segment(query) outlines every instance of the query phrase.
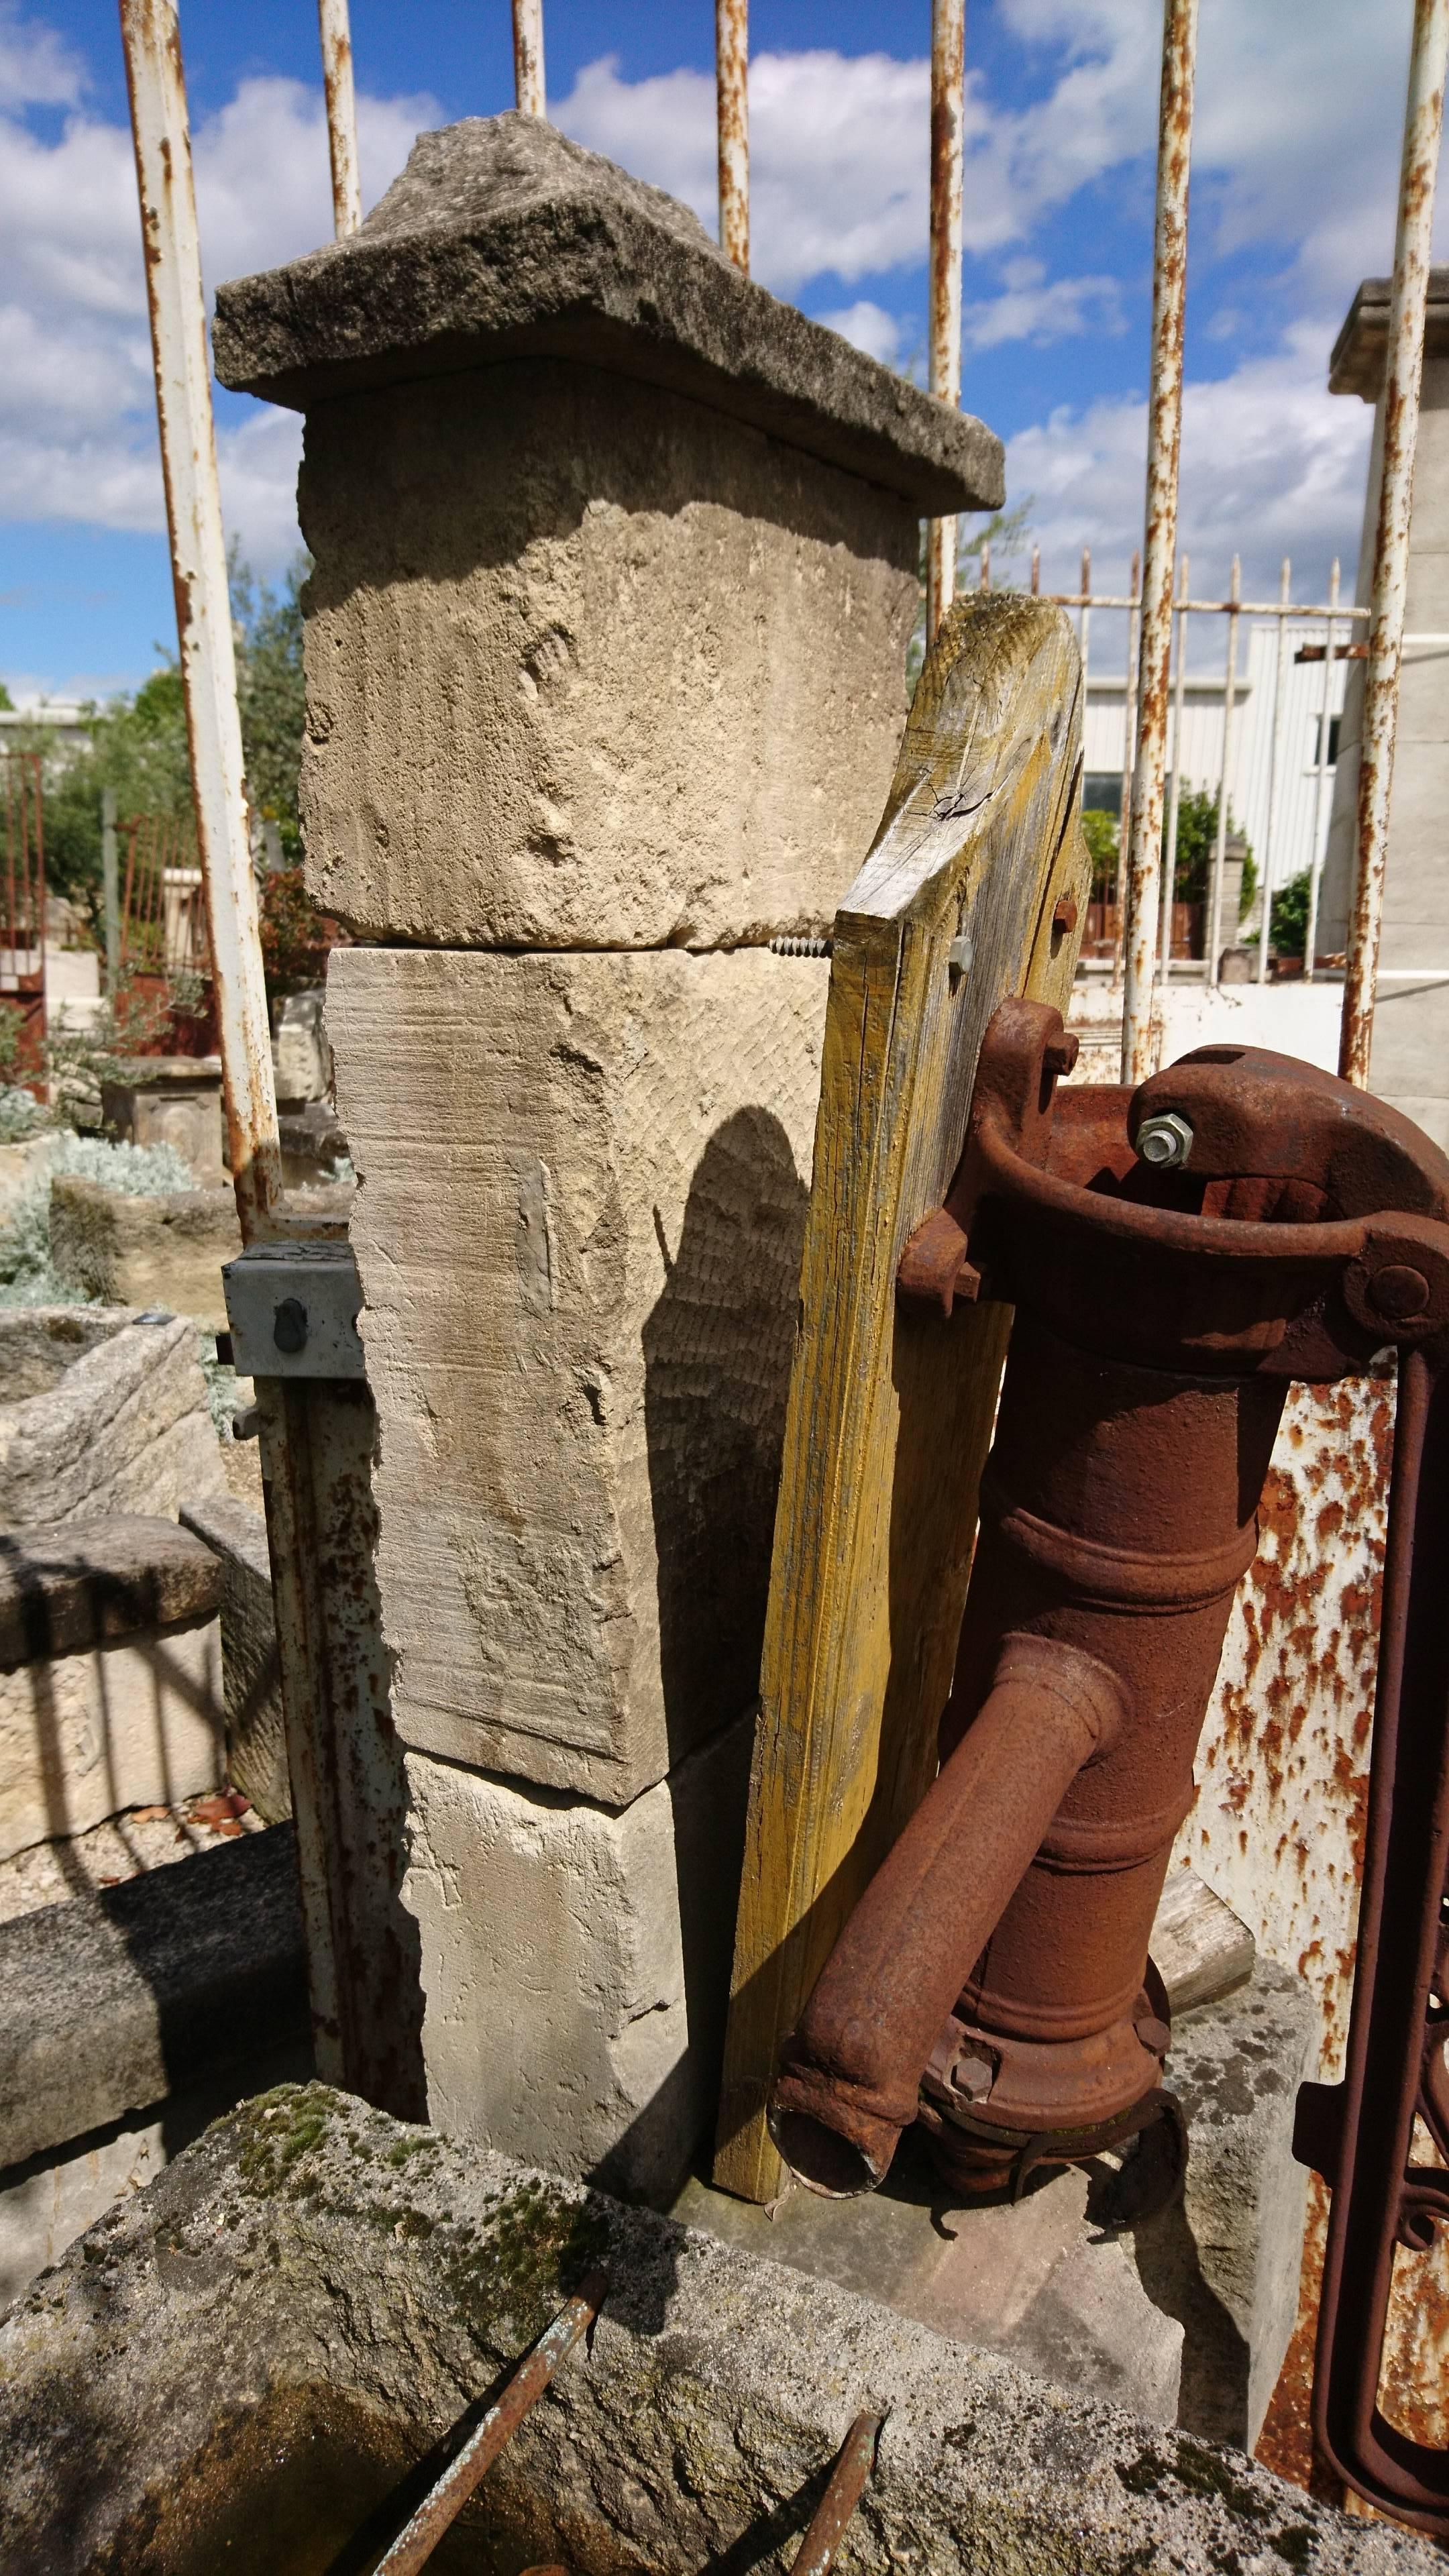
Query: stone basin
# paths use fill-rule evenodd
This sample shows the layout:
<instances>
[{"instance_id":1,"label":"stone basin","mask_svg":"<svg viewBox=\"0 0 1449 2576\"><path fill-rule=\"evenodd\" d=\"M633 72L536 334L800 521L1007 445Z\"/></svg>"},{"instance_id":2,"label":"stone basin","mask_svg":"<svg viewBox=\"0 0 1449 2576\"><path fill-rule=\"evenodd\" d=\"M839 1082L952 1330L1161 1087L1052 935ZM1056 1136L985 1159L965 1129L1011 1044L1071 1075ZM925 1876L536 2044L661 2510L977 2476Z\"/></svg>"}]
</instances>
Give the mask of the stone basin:
<instances>
[{"instance_id":1,"label":"stone basin","mask_svg":"<svg viewBox=\"0 0 1449 2576\"><path fill-rule=\"evenodd\" d=\"M596 2265L611 2281L601 2319L503 2453L434 2566L504 2575L559 2560L580 2576L787 2566L853 2418L866 2408L886 2415L874 2474L839 2561L844 2569L1076 2576L1168 2569L1195 2576L1443 2571L1429 2543L1321 2507L1228 2447L1142 2424L830 2285L433 2131L400 2123L316 2084L278 2088L218 2123L141 2195L109 2212L0 2322L0 2569L60 2576L186 2576L237 2565L281 2576L370 2569L503 2372Z\"/></svg>"},{"instance_id":2,"label":"stone basin","mask_svg":"<svg viewBox=\"0 0 1449 2576\"><path fill-rule=\"evenodd\" d=\"M0 1529L128 1512L176 1519L182 1503L216 1490L224 1481L218 1442L210 1420L194 1325L182 1316L151 1308L63 1306L0 1309Z\"/></svg>"}]
</instances>

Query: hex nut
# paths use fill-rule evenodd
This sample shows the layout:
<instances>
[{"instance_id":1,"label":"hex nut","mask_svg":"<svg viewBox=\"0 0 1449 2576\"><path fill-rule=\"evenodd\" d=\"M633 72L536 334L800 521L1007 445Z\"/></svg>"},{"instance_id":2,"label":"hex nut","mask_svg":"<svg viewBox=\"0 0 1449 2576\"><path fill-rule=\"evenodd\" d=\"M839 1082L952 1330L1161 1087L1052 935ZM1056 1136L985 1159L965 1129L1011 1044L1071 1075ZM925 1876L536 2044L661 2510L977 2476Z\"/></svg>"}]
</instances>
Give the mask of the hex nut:
<instances>
[{"instance_id":1,"label":"hex nut","mask_svg":"<svg viewBox=\"0 0 1449 2576\"><path fill-rule=\"evenodd\" d=\"M1189 1160L1193 1141L1193 1131L1188 1119L1174 1111L1166 1111L1143 1120L1134 1142L1136 1155L1156 1171L1185 1167Z\"/></svg>"}]
</instances>

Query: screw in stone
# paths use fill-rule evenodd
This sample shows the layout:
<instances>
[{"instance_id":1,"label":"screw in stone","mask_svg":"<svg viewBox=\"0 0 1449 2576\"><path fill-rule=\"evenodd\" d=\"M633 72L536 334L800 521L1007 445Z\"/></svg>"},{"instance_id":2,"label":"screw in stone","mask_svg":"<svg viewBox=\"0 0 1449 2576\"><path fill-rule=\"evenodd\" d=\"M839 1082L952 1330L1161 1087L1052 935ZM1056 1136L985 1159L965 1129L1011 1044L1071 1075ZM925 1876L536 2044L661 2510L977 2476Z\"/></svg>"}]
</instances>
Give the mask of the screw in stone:
<instances>
[{"instance_id":1,"label":"screw in stone","mask_svg":"<svg viewBox=\"0 0 1449 2576\"><path fill-rule=\"evenodd\" d=\"M305 1305L296 1297L288 1297L281 1300L274 1311L273 1340L277 1350L287 1354L298 1354L305 1345L308 1334L308 1317Z\"/></svg>"},{"instance_id":2,"label":"screw in stone","mask_svg":"<svg viewBox=\"0 0 1449 2576\"><path fill-rule=\"evenodd\" d=\"M1145 1119L1137 1132L1135 1148L1138 1157L1155 1170L1163 1171L1184 1166L1188 1163L1193 1141L1193 1131L1187 1119L1177 1112L1167 1111Z\"/></svg>"}]
</instances>

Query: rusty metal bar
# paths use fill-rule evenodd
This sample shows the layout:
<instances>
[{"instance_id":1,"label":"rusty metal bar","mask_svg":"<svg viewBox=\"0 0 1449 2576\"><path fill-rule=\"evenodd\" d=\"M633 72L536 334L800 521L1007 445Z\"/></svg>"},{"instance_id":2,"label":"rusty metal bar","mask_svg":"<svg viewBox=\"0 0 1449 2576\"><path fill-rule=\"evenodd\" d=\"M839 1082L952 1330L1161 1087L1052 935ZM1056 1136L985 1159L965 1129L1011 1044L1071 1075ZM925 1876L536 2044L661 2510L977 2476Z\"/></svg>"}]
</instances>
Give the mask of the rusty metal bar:
<instances>
[{"instance_id":1,"label":"rusty metal bar","mask_svg":"<svg viewBox=\"0 0 1449 2576\"><path fill-rule=\"evenodd\" d=\"M748 0L716 0L716 55L719 242L729 258L746 275L749 271L748 5Z\"/></svg>"},{"instance_id":2,"label":"rusty metal bar","mask_svg":"<svg viewBox=\"0 0 1449 2576\"><path fill-rule=\"evenodd\" d=\"M953 409L959 406L961 391L963 116L965 52L965 0L932 0L930 227L929 390ZM955 595L957 520L953 516L926 522L926 636L928 647ZM989 553L983 546L981 587L989 588Z\"/></svg>"},{"instance_id":3,"label":"rusty metal bar","mask_svg":"<svg viewBox=\"0 0 1449 2576\"><path fill-rule=\"evenodd\" d=\"M1288 557L1283 558L1280 585L1280 605L1275 666L1273 726L1271 741L1267 830L1262 864L1263 906L1256 965L1256 980L1260 986L1266 982L1271 931L1271 915L1281 812L1287 660L1287 611L1291 589L1291 563Z\"/></svg>"},{"instance_id":4,"label":"rusty metal bar","mask_svg":"<svg viewBox=\"0 0 1449 2576\"><path fill-rule=\"evenodd\" d=\"M206 893L232 1174L244 1242L265 1229L281 1198L281 1169L256 884L251 862L225 545L219 491L189 129L175 0L121 0L121 22L133 127L162 457L199 852Z\"/></svg>"},{"instance_id":5,"label":"rusty metal bar","mask_svg":"<svg viewBox=\"0 0 1449 2576\"><path fill-rule=\"evenodd\" d=\"M1219 984L1222 947L1221 908L1228 822L1233 720L1235 703L1237 650L1241 580L1239 557L1233 556L1230 580L1230 608L1225 662L1222 754L1207 927L1207 982L1211 989Z\"/></svg>"},{"instance_id":6,"label":"rusty metal bar","mask_svg":"<svg viewBox=\"0 0 1449 2576\"><path fill-rule=\"evenodd\" d=\"M1314 974L1319 900L1324 856L1323 838L1329 767L1329 750L1332 722L1332 691L1335 638L1334 620L1331 615L1325 629L1324 660L1324 682L1320 719L1312 849L1310 859L1310 884L1303 973L1305 981L1312 981ZM1330 601L1336 608L1340 578L1340 562L1335 558L1330 573Z\"/></svg>"},{"instance_id":7,"label":"rusty metal bar","mask_svg":"<svg viewBox=\"0 0 1449 2576\"><path fill-rule=\"evenodd\" d=\"M541 2397L566 2357L594 2323L607 2292L607 2277L596 2271L564 2306L513 2374L502 2396L489 2408L460 2452L445 2470L378 2564L375 2576L412 2576L424 2565L535 2402Z\"/></svg>"},{"instance_id":8,"label":"rusty metal bar","mask_svg":"<svg viewBox=\"0 0 1449 2576\"><path fill-rule=\"evenodd\" d=\"M352 46L350 36L348 0L318 0L320 33L328 129L335 235L339 240L360 229L362 214Z\"/></svg>"},{"instance_id":9,"label":"rusty metal bar","mask_svg":"<svg viewBox=\"0 0 1449 2576\"><path fill-rule=\"evenodd\" d=\"M825 2492L813 2516L791 2570L791 2576L828 2576L848 2527L873 2472L885 2415L862 2411L851 2426Z\"/></svg>"},{"instance_id":10,"label":"rusty metal bar","mask_svg":"<svg viewBox=\"0 0 1449 2576\"><path fill-rule=\"evenodd\" d=\"M1132 804L1132 778L1136 727L1137 679L1140 632L1141 568L1140 553L1133 551L1129 597L1124 603L1128 611L1128 630L1124 690L1124 742L1119 821L1118 860L1115 890L1116 931L1111 978L1115 987L1123 977L1125 937L1125 893Z\"/></svg>"},{"instance_id":11,"label":"rusty metal bar","mask_svg":"<svg viewBox=\"0 0 1449 2576\"><path fill-rule=\"evenodd\" d=\"M984 538L980 547L979 562L978 587L982 593L989 593L991 589L991 552L989 538Z\"/></svg>"},{"instance_id":12,"label":"rusty metal bar","mask_svg":"<svg viewBox=\"0 0 1449 2576\"><path fill-rule=\"evenodd\" d=\"M1177 620L1177 657L1173 717L1173 748L1170 792L1162 874L1160 953L1160 976L1164 991L1169 983L1177 850L1181 795L1181 770L1186 676L1189 558L1183 555L1177 587L1180 605Z\"/></svg>"},{"instance_id":13,"label":"rusty metal bar","mask_svg":"<svg viewBox=\"0 0 1449 2576\"><path fill-rule=\"evenodd\" d=\"M519 112L544 120L546 116L546 92L542 0L513 0L512 15L516 105Z\"/></svg>"},{"instance_id":14,"label":"rusty metal bar","mask_svg":"<svg viewBox=\"0 0 1449 2576\"><path fill-rule=\"evenodd\" d=\"M1180 448L1189 181L1198 0L1165 0L1154 247L1154 281L1136 753L1126 874L1125 993L1121 1066L1122 1081L1135 1084L1151 1074L1154 947L1161 874L1166 723Z\"/></svg>"},{"instance_id":15,"label":"rusty metal bar","mask_svg":"<svg viewBox=\"0 0 1449 2576\"><path fill-rule=\"evenodd\" d=\"M1368 1086L1386 865L1429 272L1449 37L1449 0L1415 0L1383 402L1383 453L1376 526L1369 645L1358 783L1356 875L1349 932L1340 1047L1340 1073L1359 1088Z\"/></svg>"}]
</instances>

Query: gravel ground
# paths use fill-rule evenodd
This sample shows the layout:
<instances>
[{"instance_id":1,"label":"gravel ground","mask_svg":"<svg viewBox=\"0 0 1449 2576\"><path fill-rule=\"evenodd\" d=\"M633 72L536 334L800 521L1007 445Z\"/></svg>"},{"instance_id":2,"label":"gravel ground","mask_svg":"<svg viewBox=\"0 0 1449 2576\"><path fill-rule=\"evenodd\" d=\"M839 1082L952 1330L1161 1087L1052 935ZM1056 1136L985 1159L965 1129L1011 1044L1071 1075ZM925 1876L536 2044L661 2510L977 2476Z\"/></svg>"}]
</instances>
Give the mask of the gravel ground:
<instances>
[{"instance_id":1,"label":"gravel ground","mask_svg":"<svg viewBox=\"0 0 1449 2576\"><path fill-rule=\"evenodd\" d=\"M113 1885L181 1859L244 1832L266 1830L262 1820L239 1793L223 1787L173 1806L153 1806L131 1810L66 1840L35 1846L0 1863L0 1923L89 1891Z\"/></svg>"}]
</instances>

